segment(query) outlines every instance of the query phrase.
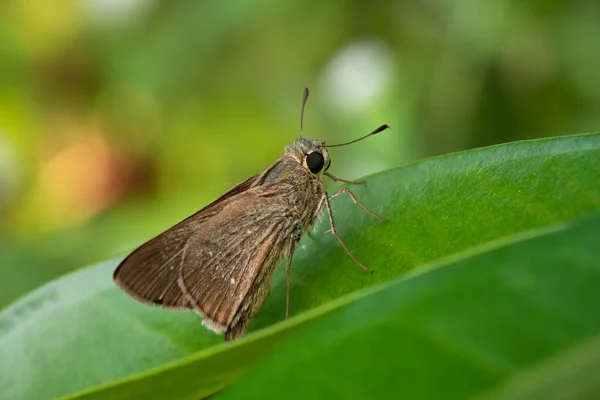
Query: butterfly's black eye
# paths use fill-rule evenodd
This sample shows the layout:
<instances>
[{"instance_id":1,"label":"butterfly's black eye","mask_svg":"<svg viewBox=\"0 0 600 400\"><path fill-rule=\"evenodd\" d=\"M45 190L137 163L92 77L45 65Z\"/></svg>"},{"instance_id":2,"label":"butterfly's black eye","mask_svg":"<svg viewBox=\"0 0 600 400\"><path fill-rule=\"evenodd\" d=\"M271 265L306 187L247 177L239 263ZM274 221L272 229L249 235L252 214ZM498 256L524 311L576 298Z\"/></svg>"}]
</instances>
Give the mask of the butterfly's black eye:
<instances>
[{"instance_id":1,"label":"butterfly's black eye","mask_svg":"<svg viewBox=\"0 0 600 400\"><path fill-rule=\"evenodd\" d=\"M321 153L315 151L311 153L306 156L306 162L307 166L311 172L315 174L319 172L323 167L325 162L323 157Z\"/></svg>"},{"instance_id":2,"label":"butterfly's black eye","mask_svg":"<svg viewBox=\"0 0 600 400\"><path fill-rule=\"evenodd\" d=\"M327 168L326 166L325 170L326 172L329 168L331 164L331 161L327 164Z\"/></svg>"}]
</instances>

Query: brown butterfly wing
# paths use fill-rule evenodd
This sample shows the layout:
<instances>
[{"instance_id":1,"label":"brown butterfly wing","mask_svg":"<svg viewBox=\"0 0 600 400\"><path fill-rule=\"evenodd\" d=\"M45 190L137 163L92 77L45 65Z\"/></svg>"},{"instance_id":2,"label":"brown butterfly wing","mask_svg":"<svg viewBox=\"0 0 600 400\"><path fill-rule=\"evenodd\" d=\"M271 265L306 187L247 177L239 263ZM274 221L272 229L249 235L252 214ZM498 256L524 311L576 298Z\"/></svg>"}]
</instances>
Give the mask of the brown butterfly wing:
<instances>
[{"instance_id":1,"label":"brown butterfly wing","mask_svg":"<svg viewBox=\"0 0 600 400\"><path fill-rule=\"evenodd\" d=\"M179 262L178 257L192 234L201 226L202 222L211 217L217 212L216 208L220 203L249 189L255 182L260 175L256 175L235 186L216 200L196 213L142 245L122 261L113 274L113 279L120 288L139 301L148 304L156 304L168 309L182 309L191 308L191 306L183 295L177 283Z\"/></svg>"},{"instance_id":2,"label":"brown butterfly wing","mask_svg":"<svg viewBox=\"0 0 600 400\"><path fill-rule=\"evenodd\" d=\"M282 250L292 236L294 219L290 217L290 207L282 201L280 195L291 188L267 184L247 190L233 196L223 198L143 245L126 258L115 272L115 280L120 287L135 298L145 303L158 304L167 308L194 308L203 315L208 325L217 331L224 330L231 325L241 307L248 306L244 302L252 286L258 281L266 283L267 289L260 294L266 296L271 275L282 255Z\"/></svg>"},{"instance_id":3,"label":"brown butterfly wing","mask_svg":"<svg viewBox=\"0 0 600 400\"><path fill-rule=\"evenodd\" d=\"M190 237L181 256L180 275L178 281L179 286L192 306L203 315L205 324L217 331L222 331L234 324L241 311L258 308L268 293L271 277L285 249L289 248L290 241L294 240L293 236L295 219L290 216L290 207L278 197L264 196L270 185L252 189L225 203L219 213L204 223L200 230Z\"/></svg>"}]
</instances>

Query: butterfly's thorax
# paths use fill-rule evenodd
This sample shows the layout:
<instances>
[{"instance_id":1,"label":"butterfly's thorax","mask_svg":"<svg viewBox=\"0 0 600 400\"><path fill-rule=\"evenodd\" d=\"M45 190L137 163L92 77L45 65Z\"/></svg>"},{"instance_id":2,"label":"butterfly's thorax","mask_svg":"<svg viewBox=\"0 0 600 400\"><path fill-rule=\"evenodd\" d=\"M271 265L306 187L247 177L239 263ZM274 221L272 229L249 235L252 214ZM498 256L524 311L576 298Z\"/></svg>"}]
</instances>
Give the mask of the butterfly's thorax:
<instances>
[{"instance_id":1,"label":"butterfly's thorax","mask_svg":"<svg viewBox=\"0 0 600 400\"><path fill-rule=\"evenodd\" d=\"M323 141L301 138L285 148L285 154L278 159L272 166L263 173L255 184L262 185L275 184L279 191L286 195L279 198L287 202L292 213L291 218L295 218L297 223L300 228L298 234L300 235L308 230L316 221L326 193L323 186L323 170L316 173L311 172L306 164L305 157L312 152L317 151L323 155L326 167L330 162L330 157Z\"/></svg>"},{"instance_id":2,"label":"butterfly's thorax","mask_svg":"<svg viewBox=\"0 0 600 400\"><path fill-rule=\"evenodd\" d=\"M295 170L293 175L287 176L284 181L288 186L289 191L294 195L286 197L286 201L288 201L290 206L300 220L302 225L302 231L306 232L316 221L319 209L322 204L323 197L325 193L321 176L313 174L305 169L302 165L298 164L296 160L292 160L290 169Z\"/></svg>"}]
</instances>

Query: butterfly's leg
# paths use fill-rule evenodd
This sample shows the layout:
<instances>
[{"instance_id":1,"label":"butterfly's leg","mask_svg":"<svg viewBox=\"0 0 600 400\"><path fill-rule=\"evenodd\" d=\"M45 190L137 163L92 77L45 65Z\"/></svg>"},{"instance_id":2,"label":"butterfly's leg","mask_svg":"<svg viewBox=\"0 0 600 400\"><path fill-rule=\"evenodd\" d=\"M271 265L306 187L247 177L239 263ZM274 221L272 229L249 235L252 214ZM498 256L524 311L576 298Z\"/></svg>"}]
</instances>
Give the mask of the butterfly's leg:
<instances>
[{"instance_id":1,"label":"butterfly's leg","mask_svg":"<svg viewBox=\"0 0 600 400\"><path fill-rule=\"evenodd\" d=\"M292 262L293 255L295 248L296 240L291 241L287 257L286 272L286 310L285 317L287 320L289 316L290 302L290 274Z\"/></svg>"},{"instance_id":2,"label":"butterfly's leg","mask_svg":"<svg viewBox=\"0 0 600 400\"><path fill-rule=\"evenodd\" d=\"M376 218L381 221L386 221L387 219L379 216L374 213L356 199L355 195L348 189L345 187L340 189L331 195L329 196L328 200L331 200L336 197L340 195L340 194L347 193L353 202L353 203L358 205L365 211L372 216Z\"/></svg>"},{"instance_id":3,"label":"butterfly's leg","mask_svg":"<svg viewBox=\"0 0 600 400\"><path fill-rule=\"evenodd\" d=\"M368 272L373 273L373 271L362 264L350 251L346 245L340 237L337 232L335 225L332 211L329 197L326 195L324 198L325 204L328 211L329 218L331 227L331 231L333 234L335 236L346 252L359 267Z\"/></svg>"},{"instance_id":4,"label":"butterfly's leg","mask_svg":"<svg viewBox=\"0 0 600 400\"><path fill-rule=\"evenodd\" d=\"M333 181L346 183L347 184L362 185L366 185L366 182L362 181L351 181L340 178L333 175L329 173L325 172L324 175L333 180Z\"/></svg>"}]
</instances>

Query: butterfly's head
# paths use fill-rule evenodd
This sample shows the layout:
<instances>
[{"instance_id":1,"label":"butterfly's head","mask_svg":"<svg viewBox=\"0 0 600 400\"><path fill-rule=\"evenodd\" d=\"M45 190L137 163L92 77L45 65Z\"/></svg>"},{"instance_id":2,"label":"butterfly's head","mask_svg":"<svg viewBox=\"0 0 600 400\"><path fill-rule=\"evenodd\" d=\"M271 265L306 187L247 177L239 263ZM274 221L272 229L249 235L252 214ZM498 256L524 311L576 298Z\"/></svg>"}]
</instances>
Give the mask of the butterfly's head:
<instances>
[{"instance_id":1,"label":"butterfly's head","mask_svg":"<svg viewBox=\"0 0 600 400\"><path fill-rule=\"evenodd\" d=\"M330 153L325 146L324 142L316 139L300 138L290 145L286 146L285 150L285 154L291 156L310 172L315 175L320 175L328 169L331 163Z\"/></svg>"},{"instance_id":2,"label":"butterfly's head","mask_svg":"<svg viewBox=\"0 0 600 400\"><path fill-rule=\"evenodd\" d=\"M303 119L305 106L309 95L309 89L305 88L303 94L300 122L300 138L290 145L285 148L285 154L291 156L303 166L307 170L316 175L322 176L324 172L328 169L331 163L330 155L327 147L337 147L342 146L356 142L389 128L389 125L383 125L372 132L358 139L345 143L326 146L324 142L319 140L303 138Z\"/></svg>"}]
</instances>

